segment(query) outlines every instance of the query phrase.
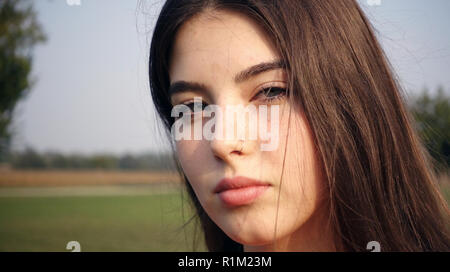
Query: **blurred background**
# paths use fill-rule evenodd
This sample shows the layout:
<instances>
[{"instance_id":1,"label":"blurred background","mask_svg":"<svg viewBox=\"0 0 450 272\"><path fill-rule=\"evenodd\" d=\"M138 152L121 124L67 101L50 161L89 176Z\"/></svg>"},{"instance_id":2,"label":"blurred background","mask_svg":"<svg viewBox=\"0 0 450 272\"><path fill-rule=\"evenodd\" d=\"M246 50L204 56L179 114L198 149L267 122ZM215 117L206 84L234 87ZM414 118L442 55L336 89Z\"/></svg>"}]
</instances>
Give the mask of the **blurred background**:
<instances>
[{"instance_id":1,"label":"blurred background","mask_svg":"<svg viewBox=\"0 0 450 272\"><path fill-rule=\"evenodd\" d=\"M149 90L147 60L153 26L164 1L122 0L1 0L0 5L0 251L70 251L66 247L69 241L78 241L82 251L180 251L205 250L184 190L175 173L168 142L156 117ZM450 201L450 72L450 2L446 0L358 0L372 23L403 88L418 131L434 160L434 166L439 175L439 183L446 198Z\"/></svg>"}]
</instances>

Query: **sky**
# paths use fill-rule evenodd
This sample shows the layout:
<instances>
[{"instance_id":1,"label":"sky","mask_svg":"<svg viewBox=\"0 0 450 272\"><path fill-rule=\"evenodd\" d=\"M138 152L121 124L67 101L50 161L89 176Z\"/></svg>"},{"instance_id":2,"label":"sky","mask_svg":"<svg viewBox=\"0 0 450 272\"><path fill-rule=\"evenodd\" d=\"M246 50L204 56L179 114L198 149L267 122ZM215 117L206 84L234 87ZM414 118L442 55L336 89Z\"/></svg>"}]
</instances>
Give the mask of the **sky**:
<instances>
[{"instance_id":1,"label":"sky","mask_svg":"<svg viewBox=\"0 0 450 272\"><path fill-rule=\"evenodd\" d=\"M81 153L85 154L104 153L123 154L127 153L158 152L168 150L168 142L164 138L154 110L148 85L147 67L148 53L152 30L163 1L139 0L39 0L33 1L38 17L48 38L46 43L35 47L32 76L36 82L28 96L19 103L15 112L13 149L20 150L30 146L39 151L56 151L66 153ZM403 87L408 94L413 94L425 87L435 90L439 84L450 91L449 69L450 65L450 0L358 0L376 30L379 39Z\"/></svg>"}]
</instances>

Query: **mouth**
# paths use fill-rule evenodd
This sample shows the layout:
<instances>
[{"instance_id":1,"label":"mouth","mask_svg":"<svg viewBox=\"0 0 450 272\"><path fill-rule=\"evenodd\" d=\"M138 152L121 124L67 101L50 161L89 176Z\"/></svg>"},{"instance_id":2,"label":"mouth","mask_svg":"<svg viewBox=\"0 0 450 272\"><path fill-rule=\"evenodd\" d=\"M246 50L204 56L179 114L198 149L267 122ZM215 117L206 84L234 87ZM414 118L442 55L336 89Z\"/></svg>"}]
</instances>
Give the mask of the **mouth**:
<instances>
[{"instance_id":1,"label":"mouth","mask_svg":"<svg viewBox=\"0 0 450 272\"><path fill-rule=\"evenodd\" d=\"M253 179L241 176L239 176L232 178L225 178L220 181L216 187L214 191L225 205L230 207L234 207L238 206L247 205L253 202L267 190L271 185L268 183Z\"/></svg>"}]
</instances>

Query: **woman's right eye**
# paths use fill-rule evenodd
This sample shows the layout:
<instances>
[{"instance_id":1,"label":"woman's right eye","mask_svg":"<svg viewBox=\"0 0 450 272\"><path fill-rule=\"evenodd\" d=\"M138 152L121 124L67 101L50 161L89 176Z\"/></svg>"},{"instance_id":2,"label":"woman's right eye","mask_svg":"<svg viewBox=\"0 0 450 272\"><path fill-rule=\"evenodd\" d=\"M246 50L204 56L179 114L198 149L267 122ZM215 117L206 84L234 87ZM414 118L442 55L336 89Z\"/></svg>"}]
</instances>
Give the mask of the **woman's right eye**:
<instances>
[{"instance_id":1,"label":"woman's right eye","mask_svg":"<svg viewBox=\"0 0 450 272\"><path fill-rule=\"evenodd\" d=\"M204 103L200 102L200 103L191 102L190 103L186 103L182 104L188 106L193 113L194 113L196 108L200 108L203 111L207 105L208 104Z\"/></svg>"},{"instance_id":2,"label":"woman's right eye","mask_svg":"<svg viewBox=\"0 0 450 272\"><path fill-rule=\"evenodd\" d=\"M192 118L193 118L199 114L202 114L205 109L208 105L209 104L204 103L201 101L191 101L193 100L186 102L177 104L172 107L178 107L181 105L187 106L189 109L189 111L184 110L183 108L182 112L181 110L182 114L175 118L176 120L182 117L183 116L189 116ZM201 111L195 111L197 107Z\"/></svg>"}]
</instances>

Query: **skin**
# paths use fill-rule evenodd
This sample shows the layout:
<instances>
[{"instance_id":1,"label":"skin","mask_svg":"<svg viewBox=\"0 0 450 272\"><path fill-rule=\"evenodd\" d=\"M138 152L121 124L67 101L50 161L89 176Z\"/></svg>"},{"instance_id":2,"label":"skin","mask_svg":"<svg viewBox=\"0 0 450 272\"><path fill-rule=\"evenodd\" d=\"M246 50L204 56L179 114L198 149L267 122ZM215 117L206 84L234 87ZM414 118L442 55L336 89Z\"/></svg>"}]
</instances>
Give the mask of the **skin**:
<instances>
[{"instance_id":1,"label":"skin","mask_svg":"<svg viewBox=\"0 0 450 272\"><path fill-rule=\"evenodd\" d=\"M202 206L210 217L230 238L244 245L244 251L334 251L333 234L327 219L329 213L326 203L327 190L323 176L323 168L318 159L311 130L303 113L295 110L290 105L286 97L269 102L263 100L264 96L260 94L261 87L273 86L286 88L287 84L286 72L281 68L268 71L253 76L242 82L237 83L233 80L236 74L256 64L278 60L279 56L268 36L255 22L243 15L230 11L216 11L208 10L199 14L183 24L177 33L172 53L169 73L171 82L184 81L201 83L208 88L206 93L193 89L172 95L171 100L173 105L192 102L194 97L202 97L203 103L219 105L223 110L226 105L280 105L279 132L280 137L278 149L271 151L262 151L260 147L261 139L251 140L245 139L242 151L239 139L211 140L181 140L176 142L176 151L182 167ZM213 191L223 177L244 176L269 183L270 187L251 204L234 207L227 207ZM286 154L286 159L283 171L283 159ZM245 129L249 129L247 120Z\"/></svg>"}]
</instances>

